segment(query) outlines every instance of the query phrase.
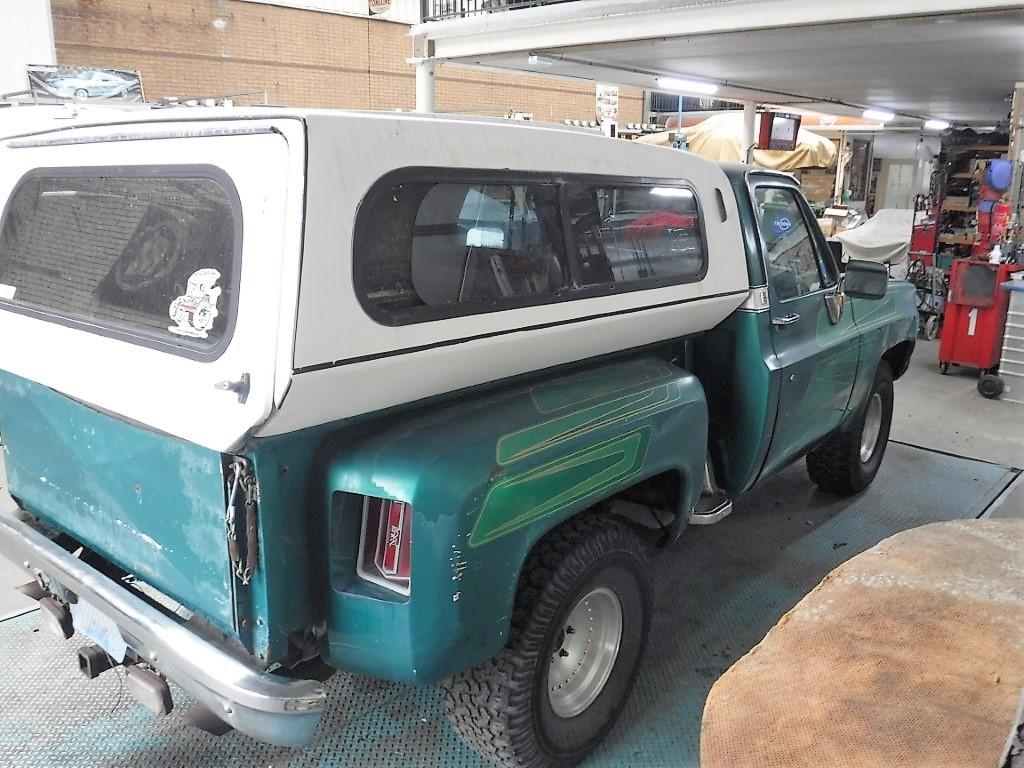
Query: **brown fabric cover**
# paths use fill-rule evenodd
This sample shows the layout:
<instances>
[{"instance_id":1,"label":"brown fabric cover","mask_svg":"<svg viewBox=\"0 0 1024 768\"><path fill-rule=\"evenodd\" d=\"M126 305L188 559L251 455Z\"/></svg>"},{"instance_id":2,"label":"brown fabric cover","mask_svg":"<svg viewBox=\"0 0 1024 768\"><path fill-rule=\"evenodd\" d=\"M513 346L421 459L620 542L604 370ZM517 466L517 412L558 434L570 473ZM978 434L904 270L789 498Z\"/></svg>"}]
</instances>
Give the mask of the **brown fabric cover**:
<instances>
[{"instance_id":1,"label":"brown fabric cover","mask_svg":"<svg viewBox=\"0 0 1024 768\"><path fill-rule=\"evenodd\" d=\"M701 746L701 768L791 768L833 766L848 768L994 768L1004 747L1024 681L1024 520L974 520L932 524L895 535L837 568L778 623L763 640L716 682L704 706Z\"/></svg>"}]
</instances>

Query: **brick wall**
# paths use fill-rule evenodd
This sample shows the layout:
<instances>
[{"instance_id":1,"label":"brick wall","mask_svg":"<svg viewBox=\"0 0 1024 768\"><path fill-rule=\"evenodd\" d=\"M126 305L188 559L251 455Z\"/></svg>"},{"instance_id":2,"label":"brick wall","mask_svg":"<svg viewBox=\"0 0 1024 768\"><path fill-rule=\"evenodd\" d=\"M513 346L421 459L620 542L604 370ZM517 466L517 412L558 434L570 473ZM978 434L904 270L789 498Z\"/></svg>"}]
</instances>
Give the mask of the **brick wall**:
<instances>
[{"instance_id":1,"label":"brick wall","mask_svg":"<svg viewBox=\"0 0 1024 768\"><path fill-rule=\"evenodd\" d=\"M266 94L271 104L389 110L414 107L414 69L404 61L412 52L407 26L387 21L227 0L51 0L58 63L140 70L147 99L228 94L253 91ZM594 119L595 103L594 86L544 78L509 76L444 65L438 70L437 105L440 111L502 116L509 110L532 112L537 120ZM620 96L620 122L634 122L642 119L642 92L625 88Z\"/></svg>"}]
</instances>

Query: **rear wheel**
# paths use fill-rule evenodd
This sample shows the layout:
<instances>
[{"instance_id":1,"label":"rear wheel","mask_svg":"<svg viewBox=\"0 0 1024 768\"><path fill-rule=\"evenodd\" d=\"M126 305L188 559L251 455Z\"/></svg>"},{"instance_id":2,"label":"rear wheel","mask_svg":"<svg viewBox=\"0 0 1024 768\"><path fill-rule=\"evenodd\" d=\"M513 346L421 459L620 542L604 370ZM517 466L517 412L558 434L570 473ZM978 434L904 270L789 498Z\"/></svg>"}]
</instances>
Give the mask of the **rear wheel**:
<instances>
[{"instance_id":1,"label":"rear wheel","mask_svg":"<svg viewBox=\"0 0 1024 768\"><path fill-rule=\"evenodd\" d=\"M525 565L515 603L509 642L496 658L445 681L445 704L450 722L462 739L486 758L514 768L565 767L575 765L594 748L616 720L630 693L647 636L650 614L651 591L645 571L645 550L638 536L619 522L591 513L565 523L540 541Z\"/></svg>"},{"instance_id":2,"label":"rear wheel","mask_svg":"<svg viewBox=\"0 0 1024 768\"><path fill-rule=\"evenodd\" d=\"M851 495L864 490L873 480L880 466L888 439L891 426L893 399L892 372L887 362L881 361L878 367L872 388L853 429L835 434L823 444L809 453L806 460L808 472L812 480L822 489L841 495Z\"/></svg>"}]
</instances>

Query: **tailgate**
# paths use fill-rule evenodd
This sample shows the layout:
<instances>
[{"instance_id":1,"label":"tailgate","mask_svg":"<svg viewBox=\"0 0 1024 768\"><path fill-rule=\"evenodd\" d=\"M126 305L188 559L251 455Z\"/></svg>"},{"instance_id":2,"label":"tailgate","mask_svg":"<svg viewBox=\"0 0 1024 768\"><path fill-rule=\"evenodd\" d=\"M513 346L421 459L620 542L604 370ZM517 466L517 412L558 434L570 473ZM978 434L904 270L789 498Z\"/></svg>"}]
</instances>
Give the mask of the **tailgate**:
<instances>
[{"instance_id":1,"label":"tailgate","mask_svg":"<svg viewBox=\"0 0 1024 768\"><path fill-rule=\"evenodd\" d=\"M9 489L21 506L230 633L234 624L233 586L225 532L225 506L220 453L132 425L101 413L39 385L6 373L0 373L0 436L3 440Z\"/></svg>"},{"instance_id":2,"label":"tailgate","mask_svg":"<svg viewBox=\"0 0 1024 768\"><path fill-rule=\"evenodd\" d=\"M152 123L76 129L55 135L0 142L0 200L7 198L0 230L0 423L11 493L28 510L225 630L236 629L236 604L227 539L222 455L238 450L250 432L267 418L288 384L298 275L304 154L302 122L283 118L270 120Z\"/></svg>"}]
</instances>

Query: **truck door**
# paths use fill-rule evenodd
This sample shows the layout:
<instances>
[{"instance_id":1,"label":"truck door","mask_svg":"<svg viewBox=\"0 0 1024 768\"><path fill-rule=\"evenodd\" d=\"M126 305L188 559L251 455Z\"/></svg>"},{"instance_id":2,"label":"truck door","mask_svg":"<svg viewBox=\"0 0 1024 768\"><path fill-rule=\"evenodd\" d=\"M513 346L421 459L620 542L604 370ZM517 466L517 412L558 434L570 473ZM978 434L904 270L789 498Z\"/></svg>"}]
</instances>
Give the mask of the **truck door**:
<instances>
[{"instance_id":1,"label":"truck door","mask_svg":"<svg viewBox=\"0 0 1024 768\"><path fill-rule=\"evenodd\" d=\"M770 472L789 462L839 425L849 404L858 364L858 340L851 312L842 312L842 297L837 294L837 271L819 228L799 189L783 180L765 176L763 181L753 180L753 194L770 297L771 336L779 385L779 403L771 445L764 472Z\"/></svg>"}]
</instances>

